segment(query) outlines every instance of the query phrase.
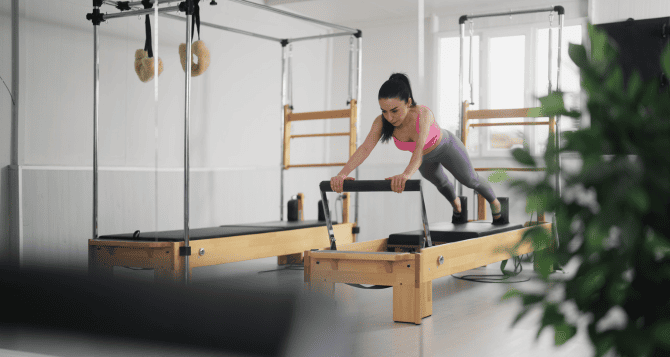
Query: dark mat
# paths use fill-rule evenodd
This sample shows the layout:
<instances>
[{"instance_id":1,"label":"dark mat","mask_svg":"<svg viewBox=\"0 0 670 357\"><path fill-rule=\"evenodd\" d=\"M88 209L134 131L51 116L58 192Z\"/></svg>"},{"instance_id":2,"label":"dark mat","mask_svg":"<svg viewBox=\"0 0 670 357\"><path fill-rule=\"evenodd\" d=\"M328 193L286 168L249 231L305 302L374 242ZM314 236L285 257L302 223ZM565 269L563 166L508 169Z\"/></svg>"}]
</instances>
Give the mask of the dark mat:
<instances>
[{"instance_id":1,"label":"dark mat","mask_svg":"<svg viewBox=\"0 0 670 357\"><path fill-rule=\"evenodd\" d=\"M298 221L294 222L280 221L241 225L229 225L217 227L201 228L189 229L189 240L196 240L240 236L291 230L298 229L325 226L326 222L314 220L315 221ZM172 230L170 231L148 232L140 232L138 237L134 237L134 233L104 235L99 237L99 239L117 240L167 241L184 241L184 230Z\"/></svg>"},{"instance_id":2,"label":"dark mat","mask_svg":"<svg viewBox=\"0 0 670 357\"><path fill-rule=\"evenodd\" d=\"M455 224L444 222L438 223L429 223L431 239L434 242L443 242L450 243L469 239L478 238L494 234L502 233L523 228L523 225L519 224L494 225L489 222L470 222L463 224ZM408 232L391 234L389 237L388 244L403 245L417 245L424 233L422 229Z\"/></svg>"}]
</instances>

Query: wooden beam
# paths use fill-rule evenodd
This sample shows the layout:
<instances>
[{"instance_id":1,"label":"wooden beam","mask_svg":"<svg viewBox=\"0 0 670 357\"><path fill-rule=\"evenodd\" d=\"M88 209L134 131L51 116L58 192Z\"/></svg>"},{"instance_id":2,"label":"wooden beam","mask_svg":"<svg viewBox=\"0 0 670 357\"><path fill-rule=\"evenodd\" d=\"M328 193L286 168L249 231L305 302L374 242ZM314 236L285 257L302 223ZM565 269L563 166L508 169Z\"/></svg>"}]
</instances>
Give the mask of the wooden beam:
<instances>
[{"instance_id":1,"label":"wooden beam","mask_svg":"<svg viewBox=\"0 0 670 357\"><path fill-rule=\"evenodd\" d=\"M357 148L357 142L356 144L357 134L356 126L357 118L357 101L353 98L350 103L350 129L349 152L349 157L353 156Z\"/></svg>"},{"instance_id":2,"label":"wooden beam","mask_svg":"<svg viewBox=\"0 0 670 357\"><path fill-rule=\"evenodd\" d=\"M523 172L530 171L546 171L546 168L476 168L473 170L478 171L495 171L499 170L506 171L519 171Z\"/></svg>"},{"instance_id":3,"label":"wooden beam","mask_svg":"<svg viewBox=\"0 0 670 357\"><path fill-rule=\"evenodd\" d=\"M287 165L286 168L299 167L321 167L340 166L344 166L347 164L345 163L331 163L329 164L309 164L291 165Z\"/></svg>"},{"instance_id":4,"label":"wooden beam","mask_svg":"<svg viewBox=\"0 0 670 357\"><path fill-rule=\"evenodd\" d=\"M479 127L498 126L504 126L525 125L549 125L549 122L510 122L508 123L487 123L473 124L469 124L470 127Z\"/></svg>"},{"instance_id":5,"label":"wooden beam","mask_svg":"<svg viewBox=\"0 0 670 357\"><path fill-rule=\"evenodd\" d=\"M341 133L335 133L315 134L309 134L295 135L291 135L290 137L291 139L296 138L316 137L338 136L350 136L350 132L343 132Z\"/></svg>"},{"instance_id":6,"label":"wooden beam","mask_svg":"<svg viewBox=\"0 0 670 357\"><path fill-rule=\"evenodd\" d=\"M350 118L351 109L344 109L342 110L321 111L313 112L297 113L293 113L289 114L287 122L288 121L316 120L321 119Z\"/></svg>"},{"instance_id":7,"label":"wooden beam","mask_svg":"<svg viewBox=\"0 0 670 357\"><path fill-rule=\"evenodd\" d=\"M481 110L476 110L468 111L467 114L469 119L499 119L508 118L531 117L542 117L540 112L540 108L520 108L518 109L503 109Z\"/></svg>"},{"instance_id":8,"label":"wooden beam","mask_svg":"<svg viewBox=\"0 0 670 357\"><path fill-rule=\"evenodd\" d=\"M289 105L285 105L284 108L284 153L283 151L284 159L284 169L288 169L290 165L290 141L291 123L289 119L292 112Z\"/></svg>"}]
</instances>

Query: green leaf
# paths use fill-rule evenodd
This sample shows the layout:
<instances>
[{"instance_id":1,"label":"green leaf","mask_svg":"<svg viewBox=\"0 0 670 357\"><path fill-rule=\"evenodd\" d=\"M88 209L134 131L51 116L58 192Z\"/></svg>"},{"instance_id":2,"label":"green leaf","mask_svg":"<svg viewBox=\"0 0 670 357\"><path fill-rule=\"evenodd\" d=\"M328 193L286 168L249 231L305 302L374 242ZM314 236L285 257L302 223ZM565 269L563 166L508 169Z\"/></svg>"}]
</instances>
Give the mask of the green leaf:
<instances>
[{"instance_id":1,"label":"green leaf","mask_svg":"<svg viewBox=\"0 0 670 357\"><path fill-rule=\"evenodd\" d=\"M598 62L603 62L606 58L605 54L607 41L607 35L603 31L599 30L593 25L589 24L588 27L589 33L591 40L591 56L593 61Z\"/></svg>"},{"instance_id":2,"label":"green leaf","mask_svg":"<svg viewBox=\"0 0 670 357\"><path fill-rule=\"evenodd\" d=\"M583 277L579 278L581 280L578 282L579 288L579 293L582 300L587 298L599 290L605 285L608 268L606 265L599 265L592 268L585 273Z\"/></svg>"},{"instance_id":3,"label":"green leaf","mask_svg":"<svg viewBox=\"0 0 670 357\"><path fill-rule=\"evenodd\" d=\"M520 163L527 166L534 168L537 166L534 159L530 153L527 149L514 149L512 152L512 156Z\"/></svg>"},{"instance_id":4,"label":"green leaf","mask_svg":"<svg viewBox=\"0 0 670 357\"><path fill-rule=\"evenodd\" d=\"M559 92L554 92L545 97L539 98L541 105L541 110L544 114L549 117L566 113L563 98L563 93Z\"/></svg>"},{"instance_id":5,"label":"green leaf","mask_svg":"<svg viewBox=\"0 0 670 357\"><path fill-rule=\"evenodd\" d=\"M523 296L523 293L516 289L512 288L511 288L501 297L501 301L503 301L511 299L518 296L520 297ZM505 262L507 261L506 259Z\"/></svg>"},{"instance_id":6,"label":"green leaf","mask_svg":"<svg viewBox=\"0 0 670 357\"><path fill-rule=\"evenodd\" d=\"M670 44L668 44L663 51L661 55L660 62L661 60L661 67L667 77L670 77Z\"/></svg>"},{"instance_id":7,"label":"green leaf","mask_svg":"<svg viewBox=\"0 0 670 357\"><path fill-rule=\"evenodd\" d=\"M500 183L510 179L509 175L508 175L506 170L495 170L488 178L489 182L496 183Z\"/></svg>"},{"instance_id":8,"label":"green leaf","mask_svg":"<svg viewBox=\"0 0 670 357\"><path fill-rule=\"evenodd\" d=\"M543 329L547 326L554 325L554 326L566 323L565 322L565 319L562 313L559 312L557 303L547 303L545 306L543 316L540 322L540 326L537 333L536 338L539 337Z\"/></svg>"},{"instance_id":9,"label":"green leaf","mask_svg":"<svg viewBox=\"0 0 670 357\"><path fill-rule=\"evenodd\" d=\"M500 268L503 273L504 271L504 269L508 262L507 258L506 260L501 261L501 263Z\"/></svg>"},{"instance_id":10,"label":"green leaf","mask_svg":"<svg viewBox=\"0 0 670 357\"><path fill-rule=\"evenodd\" d=\"M554 325L555 335L555 345L558 346L562 345L566 342L576 334L576 327L572 325L567 323L562 323L564 324Z\"/></svg>"},{"instance_id":11,"label":"green leaf","mask_svg":"<svg viewBox=\"0 0 670 357\"><path fill-rule=\"evenodd\" d=\"M522 297L523 304L524 306L533 305L538 303L544 300L544 295L539 295L527 293L524 293Z\"/></svg>"},{"instance_id":12,"label":"green leaf","mask_svg":"<svg viewBox=\"0 0 670 357\"><path fill-rule=\"evenodd\" d=\"M606 80L605 85L609 92L617 94L623 92L624 84L624 78L623 71L620 66L616 66L609 74Z\"/></svg>"},{"instance_id":13,"label":"green leaf","mask_svg":"<svg viewBox=\"0 0 670 357\"><path fill-rule=\"evenodd\" d=\"M612 349L615 345L615 340L614 335L610 333L610 334L600 337L593 341L596 352L595 357L602 357Z\"/></svg>"},{"instance_id":14,"label":"green leaf","mask_svg":"<svg viewBox=\"0 0 670 357\"><path fill-rule=\"evenodd\" d=\"M568 52L569 56L576 65L580 68L585 68L589 66L586 50L583 45L574 44L570 43L568 48Z\"/></svg>"},{"instance_id":15,"label":"green leaf","mask_svg":"<svg viewBox=\"0 0 670 357\"><path fill-rule=\"evenodd\" d=\"M638 70L635 69L628 82L627 94L629 99L634 100L640 94L643 84L641 76Z\"/></svg>"},{"instance_id":16,"label":"green leaf","mask_svg":"<svg viewBox=\"0 0 670 357\"><path fill-rule=\"evenodd\" d=\"M641 188L636 186L631 188L628 192L627 196L628 202L632 204L639 212L644 214L648 211L649 207L649 198L647 195L646 191Z\"/></svg>"},{"instance_id":17,"label":"green leaf","mask_svg":"<svg viewBox=\"0 0 670 357\"><path fill-rule=\"evenodd\" d=\"M517 315L513 321L512 324L512 326L516 325L530 310L530 308L528 307L524 307Z\"/></svg>"}]
</instances>

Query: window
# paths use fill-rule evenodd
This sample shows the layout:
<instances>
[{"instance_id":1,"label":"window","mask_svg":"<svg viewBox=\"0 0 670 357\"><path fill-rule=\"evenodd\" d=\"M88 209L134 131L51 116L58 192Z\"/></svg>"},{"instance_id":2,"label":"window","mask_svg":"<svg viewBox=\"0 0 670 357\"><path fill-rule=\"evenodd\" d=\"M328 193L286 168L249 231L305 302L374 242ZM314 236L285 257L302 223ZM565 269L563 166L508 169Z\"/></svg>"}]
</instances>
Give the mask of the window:
<instances>
[{"instance_id":1,"label":"window","mask_svg":"<svg viewBox=\"0 0 670 357\"><path fill-rule=\"evenodd\" d=\"M469 109L507 109L540 106L538 98L546 95L548 90L549 30L546 23L534 27L522 26L505 29L490 28L482 31L479 36L474 36L473 56L474 82L474 103ZM526 139L533 155L541 156L545 153L548 134L548 125L527 125L523 126L494 126L471 128L467 143L470 156L507 157L511 149L523 146ZM442 127L455 133L459 130L459 89L458 85L460 46L460 38L455 35L440 38L438 42L439 79L438 104L439 122ZM568 43L582 44L583 20L577 20L578 25L564 26L561 53L561 91L566 92L565 103L568 109L581 109L581 93L579 71L568 55ZM464 47L463 96L464 100L470 99L469 73L469 36L465 35ZM556 90L558 30L555 26L552 36L552 58L553 90ZM532 121L546 121L546 118L511 118L496 120L483 120L488 123ZM572 118L561 117L561 131L575 130L579 127ZM478 145L483 141L487 145Z\"/></svg>"},{"instance_id":2,"label":"window","mask_svg":"<svg viewBox=\"0 0 670 357\"><path fill-rule=\"evenodd\" d=\"M460 44L460 37L446 37L439 40L439 83L444 84L439 86L438 112L439 114L438 122L440 126L455 134L459 131L460 116L459 89L458 82L459 78ZM473 36L473 68L474 98L479 98L479 36ZM470 38L466 35L464 43L464 53L469 54L465 58L464 62L463 79L463 92L464 100L470 98L469 73L469 65ZM479 144L479 139L472 137L468 139L468 149L474 148L475 152ZM477 99L474 105L470 107L471 110L478 109L479 104Z\"/></svg>"}]
</instances>

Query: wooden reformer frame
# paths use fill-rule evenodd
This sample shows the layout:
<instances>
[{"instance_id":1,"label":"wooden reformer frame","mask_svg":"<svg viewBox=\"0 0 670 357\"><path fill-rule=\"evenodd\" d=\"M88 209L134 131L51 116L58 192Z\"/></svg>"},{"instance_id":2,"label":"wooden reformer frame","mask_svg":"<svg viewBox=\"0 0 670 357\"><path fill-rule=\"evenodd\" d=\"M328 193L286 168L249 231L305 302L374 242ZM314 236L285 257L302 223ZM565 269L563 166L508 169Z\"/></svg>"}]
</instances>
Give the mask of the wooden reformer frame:
<instances>
[{"instance_id":1,"label":"wooden reformer frame","mask_svg":"<svg viewBox=\"0 0 670 357\"><path fill-rule=\"evenodd\" d=\"M188 269L191 277L193 267L202 267L277 256L279 264L300 263L303 251L329 247L327 226L316 227L228 237L191 240L190 245L193 252ZM183 241L158 241L89 239L88 250L89 270L96 275L111 277L114 266L136 268L153 269L156 282L181 282L185 276L185 257L179 254L180 248L185 246ZM355 235L352 230L357 224L350 222L349 205L349 194L343 194L343 223L332 226L343 243L355 243ZM302 212L303 195L299 194L299 211ZM300 220L304 220L301 214Z\"/></svg>"}]
</instances>

